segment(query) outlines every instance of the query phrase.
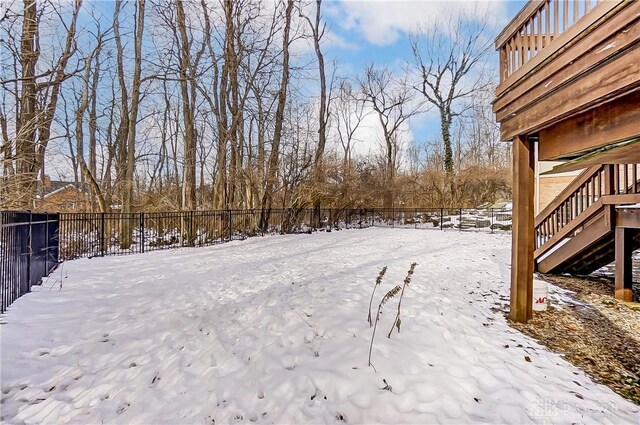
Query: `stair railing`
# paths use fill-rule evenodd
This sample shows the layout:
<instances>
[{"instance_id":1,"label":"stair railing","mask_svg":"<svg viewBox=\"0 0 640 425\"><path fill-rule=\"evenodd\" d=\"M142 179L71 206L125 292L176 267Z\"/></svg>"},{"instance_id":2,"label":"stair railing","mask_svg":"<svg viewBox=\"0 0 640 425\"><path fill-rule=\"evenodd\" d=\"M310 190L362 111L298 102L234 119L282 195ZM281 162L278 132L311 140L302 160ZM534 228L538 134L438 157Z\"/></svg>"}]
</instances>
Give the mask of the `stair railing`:
<instances>
[{"instance_id":1,"label":"stair railing","mask_svg":"<svg viewBox=\"0 0 640 425\"><path fill-rule=\"evenodd\" d=\"M604 204L617 203L609 201L603 202L609 195L634 195L634 200L640 192L639 164L604 164L590 167L586 169L572 182L535 218L535 257L538 258L556 245L562 240L572 236L584 226L593 215L600 211ZM616 196L621 199L620 203L624 203L624 197Z\"/></svg>"}]
</instances>

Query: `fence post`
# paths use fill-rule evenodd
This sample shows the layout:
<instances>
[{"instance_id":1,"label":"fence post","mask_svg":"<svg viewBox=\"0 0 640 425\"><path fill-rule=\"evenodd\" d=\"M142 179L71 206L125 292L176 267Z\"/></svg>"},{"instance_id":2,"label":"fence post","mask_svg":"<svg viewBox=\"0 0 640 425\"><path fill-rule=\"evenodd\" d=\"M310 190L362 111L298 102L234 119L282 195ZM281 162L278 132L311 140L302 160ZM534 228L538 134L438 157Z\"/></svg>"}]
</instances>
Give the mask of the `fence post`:
<instances>
[{"instance_id":1,"label":"fence post","mask_svg":"<svg viewBox=\"0 0 640 425\"><path fill-rule=\"evenodd\" d=\"M444 210L442 207L440 210L440 230L443 230L444 211Z\"/></svg>"},{"instance_id":2,"label":"fence post","mask_svg":"<svg viewBox=\"0 0 640 425\"><path fill-rule=\"evenodd\" d=\"M49 269L48 265L49 251L49 215L47 211L45 214L45 273L47 273L48 275Z\"/></svg>"},{"instance_id":3,"label":"fence post","mask_svg":"<svg viewBox=\"0 0 640 425\"><path fill-rule=\"evenodd\" d=\"M392 228L395 228L395 207L392 207Z\"/></svg>"},{"instance_id":4,"label":"fence post","mask_svg":"<svg viewBox=\"0 0 640 425\"><path fill-rule=\"evenodd\" d=\"M103 211L101 214L101 256L104 257L105 255L106 248L105 239L105 214Z\"/></svg>"},{"instance_id":5,"label":"fence post","mask_svg":"<svg viewBox=\"0 0 640 425\"><path fill-rule=\"evenodd\" d=\"M228 217L229 235L229 241L232 241L233 234L232 223L232 213L230 208L228 211Z\"/></svg>"},{"instance_id":6,"label":"fence post","mask_svg":"<svg viewBox=\"0 0 640 425\"><path fill-rule=\"evenodd\" d=\"M192 210L190 211L189 212L189 242L190 246L195 246L195 242L196 238L194 234L193 224L194 220L194 211Z\"/></svg>"},{"instance_id":7,"label":"fence post","mask_svg":"<svg viewBox=\"0 0 640 425\"><path fill-rule=\"evenodd\" d=\"M141 231L140 229L141 239L141 252L144 253L145 251L145 228L144 221L145 219L144 212L140 212L140 225Z\"/></svg>"},{"instance_id":8,"label":"fence post","mask_svg":"<svg viewBox=\"0 0 640 425\"><path fill-rule=\"evenodd\" d=\"M494 232L494 212L492 207L491 209L491 222L490 227L492 235Z\"/></svg>"},{"instance_id":9,"label":"fence post","mask_svg":"<svg viewBox=\"0 0 640 425\"><path fill-rule=\"evenodd\" d=\"M461 233L462 230L462 208L459 208L459 229Z\"/></svg>"},{"instance_id":10,"label":"fence post","mask_svg":"<svg viewBox=\"0 0 640 425\"><path fill-rule=\"evenodd\" d=\"M33 219L31 210L29 210L29 222L28 241L28 245L27 250L28 248L27 267L27 292L31 292L31 276L32 254L32 244L33 246L32 237L32 223Z\"/></svg>"},{"instance_id":11,"label":"fence post","mask_svg":"<svg viewBox=\"0 0 640 425\"><path fill-rule=\"evenodd\" d=\"M417 215L417 207L414 211L413 222L414 220L415 229L419 228L418 227L418 222L416 221Z\"/></svg>"}]
</instances>

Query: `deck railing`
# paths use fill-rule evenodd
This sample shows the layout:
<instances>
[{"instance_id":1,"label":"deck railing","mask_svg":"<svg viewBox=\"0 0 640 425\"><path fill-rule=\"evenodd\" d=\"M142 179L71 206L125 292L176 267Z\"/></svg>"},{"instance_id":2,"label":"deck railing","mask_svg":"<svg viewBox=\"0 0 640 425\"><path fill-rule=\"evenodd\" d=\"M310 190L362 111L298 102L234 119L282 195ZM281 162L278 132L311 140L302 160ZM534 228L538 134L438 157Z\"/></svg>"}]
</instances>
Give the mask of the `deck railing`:
<instances>
[{"instance_id":1,"label":"deck railing","mask_svg":"<svg viewBox=\"0 0 640 425\"><path fill-rule=\"evenodd\" d=\"M500 77L501 83L530 61L556 38L567 30L597 6L599 0L537 0L529 2L496 39L496 47L500 54Z\"/></svg>"}]
</instances>

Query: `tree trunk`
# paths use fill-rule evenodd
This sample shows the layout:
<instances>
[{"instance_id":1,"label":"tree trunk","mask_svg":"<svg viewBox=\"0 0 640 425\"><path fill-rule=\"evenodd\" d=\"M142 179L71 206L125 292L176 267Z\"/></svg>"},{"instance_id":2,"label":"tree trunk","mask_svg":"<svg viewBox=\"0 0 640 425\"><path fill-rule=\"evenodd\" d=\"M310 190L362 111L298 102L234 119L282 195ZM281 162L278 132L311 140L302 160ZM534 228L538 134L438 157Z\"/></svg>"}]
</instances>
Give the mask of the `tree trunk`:
<instances>
[{"instance_id":1,"label":"tree trunk","mask_svg":"<svg viewBox=\"0 0 640 425\"><path fill-rule=\"evenodd\" d=\"M21 55L20 62L22 72L21 76L22 84L20 97L19 112L16 125L16 174L12 192L16 195L16 208L29 209L33 206L29 195L34 189L36 177L35 169L35 146L37 127L37 107L36 103L37 85L35 74L36 65L40 55L39 44L39 23L37 15L37 2L33 0L24 0L23 23L21 42Z\"/></svg>"},{"instance_id":2,"label":"tree trunk","mask_svg":"<svg viewBox=\"0 0 640 425\"><path fill-rule=\"evenodd\" d=\"M285 15L285 21L283 39L283 48L282 55L283 59L282 68L282 75L280 87L278 94L278 101L275 118L275 124L272 144L269 158L268 169L266 178L265 191L262 198L261 209L260 227L264 233L268 230L273 200L273 193L277 180L277 175L279 164L280 143L282 136L284 116L284 112L286 104L289 75L289 50L291 18L294 0L288 0Z\"/></svg>"},{"instance_id":3,"label":"tree trunk","mask_svg":"<svg viewBox=\"0 0 640 425\"><path fill-rule=\"evenodd\" d=\"M91 192L96 198L101 212L106 212L107 207L103 196L93 174L87 165L84 156L84 134L83 130L84 124L84 115L88 107L89 101L89 83L91 67L93 56L101 46L99 46L85 59L85 68L83 80L83 89L81 95L81 99L76 112L76 145L77 159L84 181L89 185Z\"/></svg>"},{"instance_id":4,"label":"tree trunk","mask_svg":"<svg viewBox=\"0 0 640 425\"><path fill-rule=\"evenodd\" d=\"M189 83L195 84L192 80L193 73L191 59L190 61L189 41L186 28L186 21L183 7L182 0L176 0L177 17L176 21L180 37L180 84L182 99L182 105L184 132L183 138L184 160L182 190L182 211L193 211L196 207L196 134L194 115L191 103L195 100L190 97ZM185 222L183 217L183 234L187 233L187 243L192 246L196 237L190 231L194 227Z\"/></svg>"},{"instance_id":5,"label":"tree trunk","mask_svg":"<svg viewBox=\"0 0 640 425\"><path fill-rule=\"evenodd\" d=\"M189 42L186 29L185 17L182 0L176 0L177 18L177 24L180 35L181 44L180 63L180 84L182 99L182 105L184 132L183 141L185 160L183 176L183 189L182 210L191 210L195 209L196 203L196 187L195 183L196 155L196 132L194 118L194 112L191 106L193 100L190 95L189 84L191 81L192 69L192 65L190 61Z\"/></svg>"},{"instance_id":6,"label":"tree trunk","mask_svg":"<svg viewBox=\"0 0 640 425\"><path fill-rule=\"evenodd\" d=\"M315 21L313 24L307 19L311 27L313 36L315 54L318 61L318 67L320 83L320 99L318 121L318 143L315 154L313 180L314 180L314 215L316 219L316 226L320 228L321 216L321 200L323 189L324 178L323 159L326 142L326 130L328 122L328 111L327 90L325 69L324 56L321 49L320 42L324 32L324 25L321 29L321 6L322 0L316 0L316 12Z\"/></svg>"},{"instance_id":7,"label":"tree trunk","mask_svg":"<svg viewBox=\"0 0 640 425\"><path fill-rule=\"evenodd\" d=\"M131 98L126 136L126 156L124 156L124 180L122 183L122 212L126 214L133 211L134 178L135 166L136 128L138 116L140 97L141 73L142 44L144 29L145 0L139 0L136 4L137 10L136 29L134 43L134 64L131 94ZM132 221L125 218L122 224L121 247L128 250L132 242ZM115 3L118 9L120 0Z\"/></svg>"}]
</instances>

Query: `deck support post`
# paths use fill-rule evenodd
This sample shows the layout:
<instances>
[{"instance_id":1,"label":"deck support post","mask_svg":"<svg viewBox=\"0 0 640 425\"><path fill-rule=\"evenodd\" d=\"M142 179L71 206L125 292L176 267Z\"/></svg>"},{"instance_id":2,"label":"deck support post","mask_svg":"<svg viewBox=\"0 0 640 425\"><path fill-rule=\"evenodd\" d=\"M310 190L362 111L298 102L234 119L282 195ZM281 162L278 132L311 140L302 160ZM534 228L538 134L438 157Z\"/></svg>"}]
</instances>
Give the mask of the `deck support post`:
<instances>
[{"instance_id":1,"label":"deck support post","mask_svg":"<svg viewBox=\"0 0 640 425\"><path fill-rule=\"evenodd\" d=\"M632 246L631 229L618 226L615 229L615 298L620 300L629 302L632 301Z\"/></svg>"},{"instance_id":2,"label":"deck support post","mask_svg":"<svg viewBox=\"0 0 640 425\"><path fill-rule=\"evenodd\" d=\"M511 286L510 309L511 319L520 322L525 322L533 317L533 305L534 237L534 178L535 156L534 143L526 136L519 136L513 138L513 215L512 238Z\"/></svg>"}]
</instances>

